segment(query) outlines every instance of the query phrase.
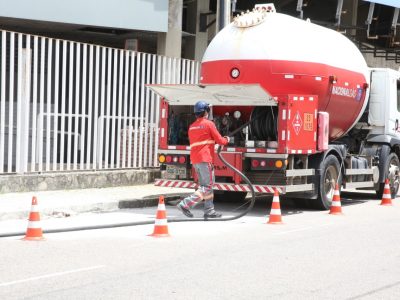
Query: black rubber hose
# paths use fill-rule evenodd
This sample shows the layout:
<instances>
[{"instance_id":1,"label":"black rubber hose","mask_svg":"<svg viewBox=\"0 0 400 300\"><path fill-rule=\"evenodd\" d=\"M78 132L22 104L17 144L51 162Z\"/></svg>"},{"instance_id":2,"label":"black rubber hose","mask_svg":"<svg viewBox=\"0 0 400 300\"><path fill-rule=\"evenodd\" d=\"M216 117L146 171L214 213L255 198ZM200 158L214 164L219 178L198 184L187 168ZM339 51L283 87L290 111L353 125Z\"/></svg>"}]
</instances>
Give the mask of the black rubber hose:
<instances>
[{"instance_id":1,"label":"black rubber hose","mask_svg":"<svg viewBox=\"0 0 400 300\"><path fill-rule=\"evenodd\" d=\"M246 215L253 207L255 203L255 191L253 186L249 179L240 171L237 169L224 159L221 153L222 147L218 145L218 149L217 152L218 156L224 164L226 164L228 168L229 168L239 175L248 185L252 194L252 198L250 202L248 207L241 213L231 217L215 218L209 219L197 218L177 219L172 219L167 221L170 222L178 222L199 221L229 221L238 219Z\"/></svg>"},{"instance_id":2,"label":"black rubber hose","mask_svg":"<svg viewBox=\"0 0 400 300\"><path fill-rule=\"evenodd\" d=\"M273 140L273 141L277 139L277 111L276 107L269 106L271 107L254 107L250 117L251 121L250 132L251 135L254 139L264 141L269 140Z\"/></svg>"},{"instance_id":3,"label":"black rubber hose","mask_svg":"<svg viewBox=\"0 0 400 300\"><path fill-rule=\"evenodd\" d=\"M154 224L154 220L152 221L146 221L134 222L120 223L114 224L98 225L86 226L72 227L53 229L49 229L43 230L43 234L56 233L68 232L79 231L90 230L111 228L124 227L143 225ZM0 234L0 238L16 236L21 236L25 235L26 232L12 232L8 233L4 233Z\"/></svg>"},{"instance_id":4,"label":"black rubber hose","mask_svg":"<svg viewBox=\"0 0 400 300\"><path fill-rule=\"evenodd\" d=\"M248 185L252 194L252 198L248 207L244 211L239 214L230 217L214 218L210 219L198 218L172 219L168 219L168 223L177 222L187 222L210 221L229 221L233 220L238 219L244 216L253 208L255 201L255 193L254 188L250 181L242 172L237 169L224 159L221 153L222 148L223 147L219 146L217 152L218 156L221 160L229 168L241 176L241 177ZM125 227L154 224L154 219L149 221L129 222L128 223L110 224L102 225L84 226L67 228L51 229L43 230L43 234L53 233L57 233L89 230ZM6 233L0 234L0 238L16 236L21 236L25 235L25 232L14 232L10 233ZM242 129L251 123L246 123L239 128L236 132Z\"/></svg>"}]
</instances>

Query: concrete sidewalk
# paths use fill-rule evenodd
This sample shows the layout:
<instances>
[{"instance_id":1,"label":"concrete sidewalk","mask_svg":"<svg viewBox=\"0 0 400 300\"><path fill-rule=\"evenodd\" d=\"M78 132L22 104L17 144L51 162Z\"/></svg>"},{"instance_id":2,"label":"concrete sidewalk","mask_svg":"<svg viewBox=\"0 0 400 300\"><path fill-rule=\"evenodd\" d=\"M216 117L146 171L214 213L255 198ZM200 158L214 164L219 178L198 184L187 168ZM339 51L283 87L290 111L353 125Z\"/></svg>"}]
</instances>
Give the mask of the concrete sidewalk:
<instances>
[{"instance_id":1,"label":"concrete sidewalk","mask_svg":"<svg viewBox=\"0 0 400 300\"><path fill-rule=\"evenodd\" d=\"M134 208L152 206L157 205L159 195L164 195L167 201L176 199L192 192L192 190L188 189L161 187L157 187L152 184L143 185L120 187L89 189L48 191L15 193L0 194L0 220L23 219L27 219L31 208L31 203L33 195L37 197L41 217L52 216L60 217L74 215L80 213L98 211L110 211L122 208Z\"/></svg>"}]
</instances>

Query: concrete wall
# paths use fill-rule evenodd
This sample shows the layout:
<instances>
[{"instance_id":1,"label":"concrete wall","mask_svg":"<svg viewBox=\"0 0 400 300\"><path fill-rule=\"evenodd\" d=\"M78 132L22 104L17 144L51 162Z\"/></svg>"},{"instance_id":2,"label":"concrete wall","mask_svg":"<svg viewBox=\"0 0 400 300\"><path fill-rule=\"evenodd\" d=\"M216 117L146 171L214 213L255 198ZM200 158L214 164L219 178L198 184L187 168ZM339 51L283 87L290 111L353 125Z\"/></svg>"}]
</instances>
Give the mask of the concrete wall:
<instances>
[{"instance_id":1,"label":"concrete wall","mask_svg":"<svg viewBox=\"0 0 400 300\"><path fill-rule=\"evenodd\" d=\"M110 171L82 172L58 173L40 174L18 175L10 175L0 176L0 193L23 192L55 190L65 190L91 188L101 188L145 184L153 182L155 178L160 178L160 173L159 169L144 169L142 170L122 170Z\"/></svg>"},{"instance_id":2,"label":"concrete wall","mask_svg":"<svg viewBox=\"0 0 400 300\"><path fill-rule=\"evenodd\" d=\"M143 30L162 32L167 32L168 28L168 0L82 0L11 0L0 0L0 16L5 17L67 23L96 26Z\"/></svg>"}]
</instances>

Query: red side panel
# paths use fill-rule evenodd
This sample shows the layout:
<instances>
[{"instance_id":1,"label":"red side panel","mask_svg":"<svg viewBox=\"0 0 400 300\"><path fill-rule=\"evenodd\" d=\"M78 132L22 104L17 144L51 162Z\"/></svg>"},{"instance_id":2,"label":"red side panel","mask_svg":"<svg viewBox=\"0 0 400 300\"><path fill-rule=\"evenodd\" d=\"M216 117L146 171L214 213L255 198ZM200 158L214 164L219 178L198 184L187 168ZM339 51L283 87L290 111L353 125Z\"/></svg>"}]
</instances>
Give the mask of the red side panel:
<instances>
[{"instance_id":1,"label":"red side panel","mask_svg":"<svg viewBox=\"0 0 400 300\"><path fill-rule=\"evenodd\" d=\"M232 177L234 181L236 184L240 183L240 176L227 167L219 158L217 154L215 155L215 159L214 166L215 176L221 176ZM222 154L225 160L232 165L237 169L242 172L242 153L234 153L222 152Z\"/></svg>"},{"instance_id":2,"label":"red side panel","mask_svg":"<svg viewBox=\"0 0 400 300\"><path fill-rule=\"evenodd\" d=\"M366 80L363 74L318 63L298 61L270 60L220 60L216 61L208 61L201 64L201 83L205 84L216 83L234 83L238 84L249 83L258 83L267 91L272 95L285 95L289 94L308 95L317 95L319 100L319 105L318 110L327 112L331 115L330 138L335 139L341 137L353 124L359 115L364 105L365 97L366 93L363 87ZM229 75L233 67L240 69L240 74L238 78L234 79ZM332 83L329 79L331 75L335 75L338 79L337 83Z\"/></svg>"},{"instance_id":3,"label":"red side panel","mask_svg":"<svg viewBox=\"0 0 400 300\"><path fill-rule=\"evenodd\" d=\"M324 151L328 149L329 139L329 114L326 112L318 112L318 143L317 147L319 151Z\"/></svg>"},{"instance_id":4,"label":"red side panel","mask_svg":"<svg viewBox=\"0 0 400 300\"><path fill-rule=\"evenodd\" d=\"M278 153L292 153L305 154L314 153L316 150L317 128L317 117L318 97L314 95L288 95L288 96L280 99L279 106L278 139Z\"/></svg>"},{"instance_id":5,"label":"red side panel","mask_svg":"<svg viewBox=\"0 0 400 300\"><path fill-rule=\"evenodd\" d=\"M232 178L235 184L239 184L241 180L241 177L226 166L219 158L217 154L215 154L214 169L215 176L219 176L228 177ZM225 160L232 165L237 169L242 172L242 153L235 152L237 153L222 152L222 154ZM197 182L198 181L196 173L194 172L194 168L192 168L192 178L193 176L195 182Z\"/></svg>"}]
</instances>

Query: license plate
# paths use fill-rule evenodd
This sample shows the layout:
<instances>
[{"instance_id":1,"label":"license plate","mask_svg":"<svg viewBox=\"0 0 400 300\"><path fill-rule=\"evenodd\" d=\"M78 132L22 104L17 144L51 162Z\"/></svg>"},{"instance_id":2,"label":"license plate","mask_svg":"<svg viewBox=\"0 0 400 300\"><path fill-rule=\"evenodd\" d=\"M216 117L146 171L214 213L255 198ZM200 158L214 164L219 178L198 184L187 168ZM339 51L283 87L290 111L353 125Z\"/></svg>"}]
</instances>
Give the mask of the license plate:
<instances>
[{"instance_id":1,"label":"license plate","mask_svg":"<svg viewBox=\"0 0 400 300\"><path fill-rule=\"evenodd\" d=\"M166 170L166 172L170 175L186 176L186 171L187 171L186 167L177 166L171 165L167 165Z\"/></svg>"}]
</instances>

